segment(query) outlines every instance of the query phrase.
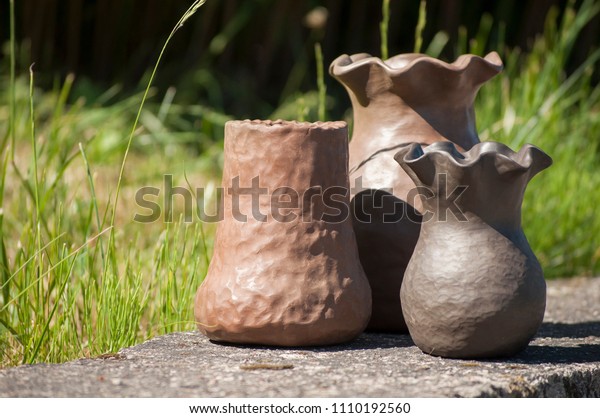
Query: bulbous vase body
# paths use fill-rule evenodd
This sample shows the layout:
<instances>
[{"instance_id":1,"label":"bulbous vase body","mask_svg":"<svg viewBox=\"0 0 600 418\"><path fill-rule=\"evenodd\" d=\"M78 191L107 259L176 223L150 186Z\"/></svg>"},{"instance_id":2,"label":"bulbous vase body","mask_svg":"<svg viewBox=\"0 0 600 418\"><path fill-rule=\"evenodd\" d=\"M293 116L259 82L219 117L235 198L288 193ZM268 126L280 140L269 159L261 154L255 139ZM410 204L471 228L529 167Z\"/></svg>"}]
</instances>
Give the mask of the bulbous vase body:
<instances>
[{"instance_id":1,"label":"bulbous vase body","mask_svg":"<svg viewBox=\"0 0 600 418\"><path fill-rule=\"evenodd\" d=\"M365 328L371 313L371 294L367 279L359 262L354 234L349 214L347 126L342 122L303 123L279 121L231 121L225 125L223 188L225 192L222 221L218 224L214 252L207 275L196 295L195 315L200 331L213 340L237 343L289 346L325 345L345 342L358 336Z\"/></svg>"},{"instance_id":2,"label":"bulbous vase body","mask_svg":"<svg viewBox=\"0 0 600 418\"><path fill-rule=\"evenodd\" d=\"M353 190L352 203L353 223L357 239L361 262L368 277L373 293L373 312L368 328L374 331L407 332L398 296L403 275L419 235L422 204L418 194L411 192L415 185L404 172L398 170L393 157L400 147L407 143L417 142L426 145L441 141L451 141L462 149L469 149L479 141L476 130L473 103L480 86L502 70L502 62L495 52L483 58L472 55L462 55L453 63L446 63L422 54L401 54L384 61L366 54L342 55L330 65L330 74L344 85L351 99L354 119L352 139L350 143L350 183Z\"/></svg>"},{"instance_id":3,"label":"bulbous vase body","mask_svg":"<svg viewBox=\"0 0 600 418\"><path fill-rule=\"evenodd\" d=\"M485 142L476 145L467 152L461 153L450 143L440 143L424 148L417 144L408 145L400 149L395 158L414 181L423 197L424 210L421 231L414 253L407 267L401 289L403 314L414 342L424 353L451 358L486 358L510 356L525 348L541 324L544 316L546 288L542 270L521 228L521 205L526 185L535 174L551 164L551 159L539 149L526 145L518 154L499 143Z\"/></svg>"}]
</instances>

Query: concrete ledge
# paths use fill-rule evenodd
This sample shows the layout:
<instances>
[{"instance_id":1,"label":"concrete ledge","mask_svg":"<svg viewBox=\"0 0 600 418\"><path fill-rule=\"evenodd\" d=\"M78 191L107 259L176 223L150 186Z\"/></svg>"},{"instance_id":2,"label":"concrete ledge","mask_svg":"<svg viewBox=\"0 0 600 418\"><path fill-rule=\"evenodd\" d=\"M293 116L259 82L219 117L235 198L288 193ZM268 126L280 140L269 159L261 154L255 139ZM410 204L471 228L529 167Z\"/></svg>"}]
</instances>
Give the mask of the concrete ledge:
<instances>
[{"instance_id":1,"label":"concrete ledge","mask_svg":"<svg viewBox=\"0 0 600 418\"><path fill-rule=\"evenodd\" d=\"M9 397L441 397L600 397L600 279L574 279L549 282L546 319L536 338L524 352L513 358L497 361L466 361L441 359L424 354L413 345L409 336L381 334L364 334L353 343L334 347L290 349L232 346L212 343L196 332L172 334L158 337L140 345L122 350L118 355L95 359L84 359L62 364L44 364L0 370L0 396Z\"/></svg>"}]
</instances>

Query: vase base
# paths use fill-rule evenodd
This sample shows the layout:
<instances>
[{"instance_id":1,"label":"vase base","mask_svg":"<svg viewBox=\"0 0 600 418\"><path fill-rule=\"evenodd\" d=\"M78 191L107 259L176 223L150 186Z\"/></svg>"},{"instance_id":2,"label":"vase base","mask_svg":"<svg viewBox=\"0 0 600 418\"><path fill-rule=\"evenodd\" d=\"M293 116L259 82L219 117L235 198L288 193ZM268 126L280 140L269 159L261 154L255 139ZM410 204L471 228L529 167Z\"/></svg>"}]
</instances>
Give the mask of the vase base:
<instances>
[{"instance_id":1,"label":"vase base","mask_svg":"<svg viewBox=\"0 0 600 418\"><path fill-rule=\"evenodd\" d=\"M378 332L408 334L408 328L403 316L400 295L403 276L419 236L421 215L410 205L393 195L382 190L368 189L357 194L351 201L353 217L352 221L357 241L360 261L369 281L372 294L372 315L366 330L370 332Z\"/></svg>"},{"instance_id":2,"label":"vase base","mask_svg":"<svg viewBox=\"0 0 600 418\"><path fill-rule=\"evenodd\" d=\"M519 344L513 347L501 350L490 350L478 352L466 350L446 351L439 351L439 350L423 348L419 347L423 353L435 357L463 360L493 360L512 357L518 354L527 348L529 344L529 340L526 344Z\"/></svg>"}]
</instances>

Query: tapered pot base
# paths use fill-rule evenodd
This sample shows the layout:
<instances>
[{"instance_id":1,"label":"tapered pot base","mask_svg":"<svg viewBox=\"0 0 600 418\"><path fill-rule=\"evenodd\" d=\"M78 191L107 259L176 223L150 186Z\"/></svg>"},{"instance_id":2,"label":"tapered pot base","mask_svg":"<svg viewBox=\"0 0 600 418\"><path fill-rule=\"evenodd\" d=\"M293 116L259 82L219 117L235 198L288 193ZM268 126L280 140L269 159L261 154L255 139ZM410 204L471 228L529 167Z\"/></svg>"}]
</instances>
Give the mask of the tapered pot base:
<instances>
[{"instance_id":1,"label":"tapered pot base","mask_svg":"<svg viewBox=\"0 0 600 418\"><path fill-rule=\"evenodd\" d=\"M207 275L196 296L195 315L199 330L213 340L241 344L288 346L330 345L350 341L365 329L371 313L371 292L359 260L349 212L347 125L342 122L305 123L281 121L231 121L225 125L223 188L226 192L223 207L223 221L218 225L214 252Z\"/></svg>"}]
</instances>

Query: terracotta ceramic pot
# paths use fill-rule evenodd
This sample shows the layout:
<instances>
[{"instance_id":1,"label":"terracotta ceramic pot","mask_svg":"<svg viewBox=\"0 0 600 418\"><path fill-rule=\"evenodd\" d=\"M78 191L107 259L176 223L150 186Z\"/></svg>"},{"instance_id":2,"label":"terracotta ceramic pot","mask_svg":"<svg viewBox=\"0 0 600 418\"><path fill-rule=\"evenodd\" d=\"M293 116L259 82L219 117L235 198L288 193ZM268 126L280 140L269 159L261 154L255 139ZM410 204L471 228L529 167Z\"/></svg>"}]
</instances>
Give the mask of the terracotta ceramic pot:
<instances>
[{"instance_id":1,"label":"terracotta ceramic pot","mask_svg":"<svg viewBox=\"0 0 600 418\"><path fill-rule=\"evenodd\" d=\"M371 313L371 294L367 279L359 262L354 233L349 215L348 152L347 127L344 122L303 123L279 121L246 121L229 121L225 127L223 187L225 191L223 221L218 225L214 252L207 275L196 296L195 315L200 331L213 340L241 343L286 346L324 345L346 342L358 336L365 328Z\"/></svg>"},{"instance_id":2,"label":"terracotta ceramic pot","mask_svg":"<svg viewBox=\"0 0 600 418\"><path fill-rule=\"evenodd\" d=\"M403 144L417 142L426 145L441 141L451 141L464 150L479 142L476 130L473 103L480 86L502 70L502 62L494 51L483 58L472 55L463 55L451 64L420 54L401 54L384 61L366 54L342 55L331 64L329 73L344 85L351 99L354 116L354 125L350 149L350 182L352 189L353 222L358 243L360 259L370 282L373 293L373 311L368 330L407 332L398 296L403 274L419 235L421 202L416 193L409 193L414 186L406 174L398 170L392 157Z\"/></svg>"},{"instance_id":3,"label":"terracotta ceramic pot","mask_svg":"<svg viewBox=\"0 0 600 418\"><path fill-rule=\"evenodd\" d=\"M418 144L404 145L394 157L418 187L423 198L424 210L421 231L415 250L406 270L401 290L402 309L413 341L424 353L453 358L483 358L509 356L525 348L542 322L545 308L545 283L542 270L521 228L521 206L526 186L533 176L551 164L551 158L535 146L526 145L517 154L501 143L483 142L462 153L451 143L441 142L423 148Z\"/></svg>"}]
</instances>

